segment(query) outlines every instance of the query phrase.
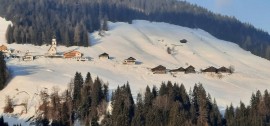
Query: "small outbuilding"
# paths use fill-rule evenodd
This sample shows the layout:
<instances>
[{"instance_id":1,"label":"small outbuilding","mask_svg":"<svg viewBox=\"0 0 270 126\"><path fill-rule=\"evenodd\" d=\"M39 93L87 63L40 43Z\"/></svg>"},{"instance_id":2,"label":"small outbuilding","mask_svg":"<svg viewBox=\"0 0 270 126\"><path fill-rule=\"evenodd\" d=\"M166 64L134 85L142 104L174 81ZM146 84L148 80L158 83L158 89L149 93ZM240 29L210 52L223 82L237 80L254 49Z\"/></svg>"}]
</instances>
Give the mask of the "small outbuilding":
<instances>
[{"instance_id":1,"label":"small outbuilding","mask_svg":"<svg viewBox=\"0 0 270 126\"><path fill-rule=\"evenodd\" d=\"M32 55L28 55L30 54L23 56L22 59L24 61L33 61L34 60L34 56Z\"/></svg>"},{"instance_id":2,"label":"small outbuilding","mask_svg":"<svg viewBox=\"0 0 270 126\"><path fill-rule=\"evenodd\" d=\"M210 67L209 67L201 71L204 72L217 73L217 71L218 69L212 66Z\"/></svg>"},{"instance_id":3,"label":"small outbuilding","mask_svg":"<svg viewBox=\"0 0 270 126\"><path fill-rule=\"evenodd\" d=\"M108 54L104 52L105 53L103 53L99 55L99 59L109 59L109 54Z\"/></svg>"},{"instance_id":4,"label":"small outbuilding","mask_svg":"<svg viewBox=\"0 0 270 126\"><path fill-rule=\"evenodd\" d=\"M192 73L196 73L195 69L196 68L191 65L185 69L185 74Z\"/></svg>"},{"instance_id":5,"label":"small outbuilding","mask_svg":"<svg viewBox=\"0 0 270 126\"><path fill-rule=\"evenodd\" d=\"M161 65L160 65L156 67L151 69L151 70L153 73L154 74L166 74L166 67L165 67Z\"/></svg>"},{"instance_id":6,"label":"small outbuilding","mask_svg":"<svg viewBox=\"0 0 270 126\"><path fill-rule=\"evenodd\" d=\"M181 43L187 43L187 40L185 39L180 40Z\"/></svg>"},{"instance_id":7,"label":"small outbuilding","mask_svg":"<svg viewBox=\"0 0 270 126\"><path fill-rule=\"evenodd\" d=\"M177 69L173 69L168 72L176 72L174 73L179 72L185 72L185 69L182 67L181 67Z\"/></svg>"},{"instance_id":8,"label":"small outbuilding","mask_svg":"<svg viewBox=\"0 0 270 126\"><path fill-rule=\"evenodd\" d=\"M218 70L217 68L217 72L222 73L231 73L231 70L223 66L224 67L220 67Z\"/></svg>"},{"instance_id":9,"label":"small outbuilding","mask_svg":"<svg viewBox=\"0 0 270 126\"><path fill-rule=\"evenodd\" d=\"M128 57L130 58L124 60L123 64L131 65L135 65L136 61L136 59L132 57Z\"/></svg>"}]
</instances>

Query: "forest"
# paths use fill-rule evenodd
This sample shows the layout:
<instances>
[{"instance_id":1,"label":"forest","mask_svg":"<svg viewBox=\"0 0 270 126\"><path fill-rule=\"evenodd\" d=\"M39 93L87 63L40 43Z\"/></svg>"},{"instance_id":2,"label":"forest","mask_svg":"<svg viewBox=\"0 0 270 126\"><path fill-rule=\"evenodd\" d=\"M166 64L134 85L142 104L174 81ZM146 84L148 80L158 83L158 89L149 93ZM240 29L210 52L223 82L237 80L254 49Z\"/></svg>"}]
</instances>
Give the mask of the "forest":
<instances>
[{"instance_id":1,"label":"forest","mask_svg":"<svg viewBox=\"0 0 270 126\"><path fill-rule=\"evenodd\" d=\"M0 92L6 85L8 77L8 73L5 60L4 61L4 56L2 52L0 50Z\"/></svg>"},{"instance_id":2,"label":"forest","mask_svg":"<svg viewBox=\"0 0 270 126\"><path fill-rule=\"evenodd\" d=\"M70 46L74 45L83 46L92 46L91 41L87 39L89 38L88 32L108 30L108 26L107 21L117 22L118 21L127 22L131 23L134 19L142 19L151 21L164 22L191 28L199 28L208 32L219 39L230 41L235 43L244 49L250 51L254 54L263 58L270 59L270 34L247 23L243 23L233 17L225 16L211 12L204 8L189 3L184 1L168 0L74 0L9 0L0 0L0 16L12 21L13 25L8 27L6 34L6 36L8 43L30 43L36 45L50 44L51 38L55 36L60 45Z\"/></svg>"},{"instance_id":3,"label":"forest","mask_svg":"<svg viewBox=\"0 0 270 126\"><path fill-rule=\"evenodd\" d=\"M68 85L68 89L62 92L53 87L50 94L44 90L39 93L41 103L36 114L32 120L37 125L41 125L46 126L50 124L52 126L71 126L75 124L75 121L79 121L81 125L90 126L145 126L180 126L178 125L189 126L195 125L200 126L245 126L249 125L256 126L265 126L270 124L270 94L266 89L263 94L259 90L251 95L250 104L246 106L242 101L236 108L232 105L228 105L223 115L221 113L219 109L218 104L214 98L208 93L205 90L202 83L195 84L188 92L183 84L172 83L171 81L161 83L159 88L155 86L151 87L147 86L143 92L137 94L136 98L132 96L129 82L113 90L111 96L109 93L108 83L104 83L101 78L97 77L94 79L89 72L88 72L84 80L82 74L77 71L75 75ZM8 96L6 100L6 105L4 109L12 110L14 108L12 99ZM0 123L4 124L4 120L0 118ZM110 106L113 109L106 109Z\"/></svg>"}]
</instances>

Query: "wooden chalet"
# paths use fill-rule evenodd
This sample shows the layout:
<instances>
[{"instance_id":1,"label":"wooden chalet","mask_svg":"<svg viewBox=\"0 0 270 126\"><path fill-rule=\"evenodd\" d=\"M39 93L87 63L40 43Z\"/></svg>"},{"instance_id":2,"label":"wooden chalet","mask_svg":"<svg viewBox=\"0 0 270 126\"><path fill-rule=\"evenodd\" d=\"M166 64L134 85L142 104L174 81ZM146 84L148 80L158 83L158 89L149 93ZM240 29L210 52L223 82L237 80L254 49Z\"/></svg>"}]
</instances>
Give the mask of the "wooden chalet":
<instances>
[{"instance_id":1,"label":"wooden chalet","mask_svg":"<svg viewBox=\"0 0 270 126\"><path fill-rule=\"evenodd\" d=\"M195 68L196 67L194 67L190 65L190 66L185 69L185 74L192 73L196 73Z\"/></svg>"},{"instance_id":2,"label":"wooden chalet","mask_svg":"<svg viewBox=\"0 0 270 126\"><path fill-rule=\"evenodd\" d=\"M224 67L220 67L218 70L217 68L217 72L222 73L231 73L231 70L223 66Z\"/></svg>"},{"instance_id":3,"label":"wooden chalet","mask_svg":"<svg viewBox=\"0 0 270 126\"><path fill-rule=\"evenodd\" d=\"M129 59L125 59L123 64L132 65L134 65L136 63L136 59L132 57L127 58Z\"/></svg>"},{"instance_id":4,"label":"wooden chalet","mask_svg":"<svg viewBox=\"0 0 270 126\"><path fill-rule=\"evenodd\" d=\"M171 70L168 72L176 72L174 73L179 72L185 72L185 69L183 67L179 67L181 68Z\"/></svg>"},{"instance_id":5,"label":"wooden chalet","mask_svg":"<svg viewBox=\"0 0 270 126\"><path fill-rule=\"evenodd\" d=\"M109 54L108 54L104 52L105 53L103 53L99 55L99 59L109 59Z\"/></svg>"},{"instance_id":6,"label":"wooden chalet","mask_svg":"<svg viewBox=\"0 0 270 126\"><path fill-rule=\"evenodd\" d=\"M8 50L7 46L3 45L0 46L0 51L2 52L6 52Z\"/></svg>"},{"instance_id":7,"label":"wooden chalet","mask_svg":"<svg viewBox=\"0 0 270 126\"><path fill-rule=\"evenodd\" d=\"M160 65L156 67L151 69L151 70L153 73L154 74L166 74L166 67L165 67L161 65Z\"/></svg>"},{"instance_id":8,"label":"wooden chalet","mask_svg":"<svg viewBox=\"0 0 270 126\"><path fill-rule=\"evenodd\" d=\"M78 58L82 57L82 53L78 51L73 50L73 51L68 52L64 53L64 58Z\"/></svg>"},{"instance_id":9,"label":"wooden chalet","mask_svg":"<svg viewBox=\"0 0 270 126\"><path fill-rule=\"evenodd\" d=\"M201 71L204 72L217 73L217 71L218 69L212 66L210 67L209 67Z\"/></svg>"}]
</instances>

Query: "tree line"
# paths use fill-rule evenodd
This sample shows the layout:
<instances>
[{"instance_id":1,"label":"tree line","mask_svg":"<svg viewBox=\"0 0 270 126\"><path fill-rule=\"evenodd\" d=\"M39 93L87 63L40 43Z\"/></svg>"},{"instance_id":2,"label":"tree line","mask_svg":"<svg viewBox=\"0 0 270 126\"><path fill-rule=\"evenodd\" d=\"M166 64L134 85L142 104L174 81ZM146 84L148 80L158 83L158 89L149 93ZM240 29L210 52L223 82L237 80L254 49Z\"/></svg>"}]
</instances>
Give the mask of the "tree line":
<instances>
[{"instance_id":1,"label":"tree line","mask_svg":"<svg viewBox=\"0 0 270 126\"><path fill-rule=\"evenodd\" d=\"M250 105L246 105L240 101L240 105L237 107L233 107L233 105L227 106L227 107L223 116L220 112L216 100L212 98L210 94L206 92L202 84L196 84L188 92L183 84L172 83L171 81L166 82L162 82L159 88L154 85L151 89L148 85L143 93L138 93L135 102L128 82L122 86L119 86L112 92L110 101L108 83L104 83L99 77L92 79L91 74L88 72L84 80L81 74L77 72L68 85L68 89L61 94L58 89L54 87L50 94L44 90L39 93L41 103L36 112L34 120L36 125L71 126L78 122L82 125L89 126L121 126L177 126L181 125L186 126L194 125L203 126L226 126L269 125L270 121L270 94L266 89L263 95L259 90L251 95ZM12 108L12 98L6 104L5 108ZM111 110L107 109L109 105L112 109Z\"/></svg>"},{"instance_id":2,"label":"tree line","mask_svg":"<svg viewBox=\"0 0 270 126\"><path fill-rule=\"evenodd\" d=\"M5 60L4 61L4 56L2 52L0 50L0 90L2 90L5 86L7 82L8 74L8 73Z\"/></svg>"},{"instance_id":3,"label":"tree line","mask_svg":"<svg viewBox=\"0 0 270 126\"><path fill-rule=\"evenodd\" d=\"M53 36L56 36L58 42L62 45L70 46L74 45L85 46L92 46L88 39L88 32L92 32L98 30L108 30L107 21L119 21L130 22L135 19L142 19L152 21L159 21L194 28L200 28L208 32L218 38L236 43L241 47L259 56L270 59L270 34L247 23L243 23L233 17L225 16L211 12L204 8L189 3L184 1L168 0L90 0L38 0L16 0L12 1L8 0L0 0L0 16L12 21L13 25L8 27L6 34L7 42L11 43L15 42L20 43L29 43L37 45L49 44Z\"/></svg>"}]
</instances>

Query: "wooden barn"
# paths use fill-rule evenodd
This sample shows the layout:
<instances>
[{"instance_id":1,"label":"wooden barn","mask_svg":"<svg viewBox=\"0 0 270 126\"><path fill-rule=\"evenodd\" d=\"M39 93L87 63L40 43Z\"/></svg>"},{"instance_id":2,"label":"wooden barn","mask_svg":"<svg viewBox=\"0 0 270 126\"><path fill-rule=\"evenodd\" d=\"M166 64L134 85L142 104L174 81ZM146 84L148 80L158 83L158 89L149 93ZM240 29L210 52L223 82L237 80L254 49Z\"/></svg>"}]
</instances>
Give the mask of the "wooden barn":
<instances>
[{"instance_id":1,"label":"wooden barn","mask_svg":"<svg viewBox=\"0 0 270 126\"><path fill-rule=\"evenodd\" d=\"M136 59L132 57L127 58L129 59L125 59L123 64L131 65L135 65L136 63Z\"/></svg>"},{"instance_id":2,"label":"wooden barn","mask_svg":"<svg viewBox=\"0 0 270 126\"><path fill-rule=\"evenodd\" d=\"M99 59L109 59L109 54L108 54L104 52L105 53L103 53L99 55Z\"/></svg>"},{"instance_id":3,"label":"wooden barn","mask_svg":"<svg viewBox=\"0 0 270 126\"><path fill-rule=\"evenodd\" d=\"M196 73L195 69L196 68L191 65L185 69L185 74L192 73Z\"/></svg>"},{"instance_id":4,"label":"wooden barn","mask_svg":"<svg viewBox=\"0 0 270 126\"><path fill-rule=\"evenodd\" d=\"M64 58L77 58L82 57L82 53L78 51L73 50L73 51L68 52L64 53Z\"/></svg>"},{"instance_id":5,"label":"wooden barn","mask_svg":"<svg viewBox=\"0 0 270 126\"><path fill-rule=\"evenodd\" d=\"M185 69L182 67L181 67L177 69L173 69L168 72L176 72L174 73L179 72L185 72Z\"/></svg>"},{"instance_id":6,"label":"wooden barn","mask_svg":"<svg viewBox=\"0 0 270 126\"><path fill-rule=\"evenodd\" d=\"M161 65L160 65L156 67L151 69L151 70L153 73L154 74L166 74L166 67L165 67Z\"/></svg>"},{"instance_id":7,"label":"wooden barn","mask_svg":"<svg viewBox=\"0 0 270 126\"><path fill-rule=\"evenodd\" d=\"M223 66L224 67L220 67L218 70L217 68L217 72L222 73L231 73L231 70Z\"/></svg>"},{"instance_id":8,"label":"wooden barn","mask_svg":"<svg viewBox=\"0 0 270 126\"><path fill-rule=\"evenodd\" d=\"M216 68L212 66L210 67L209 67L201 71L204 72L217 73L217 68Z\"/></svg>"}]
</instances>

